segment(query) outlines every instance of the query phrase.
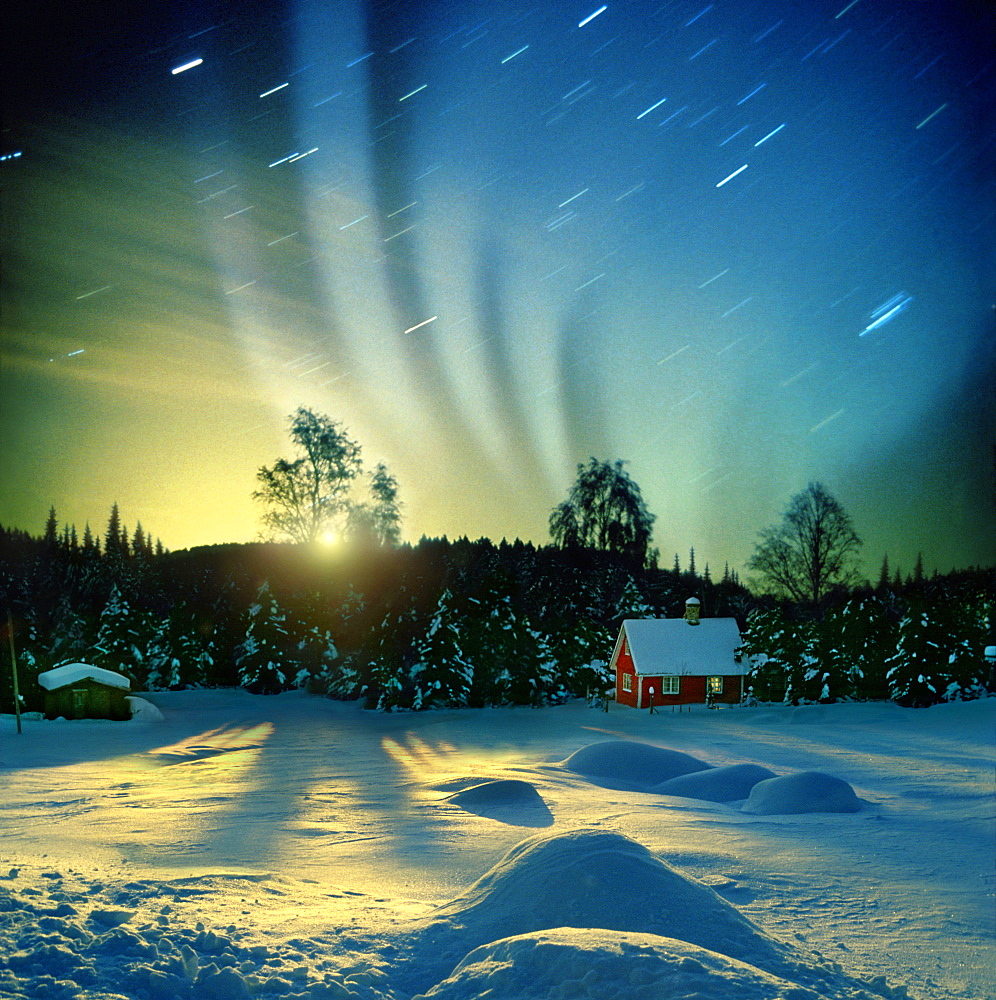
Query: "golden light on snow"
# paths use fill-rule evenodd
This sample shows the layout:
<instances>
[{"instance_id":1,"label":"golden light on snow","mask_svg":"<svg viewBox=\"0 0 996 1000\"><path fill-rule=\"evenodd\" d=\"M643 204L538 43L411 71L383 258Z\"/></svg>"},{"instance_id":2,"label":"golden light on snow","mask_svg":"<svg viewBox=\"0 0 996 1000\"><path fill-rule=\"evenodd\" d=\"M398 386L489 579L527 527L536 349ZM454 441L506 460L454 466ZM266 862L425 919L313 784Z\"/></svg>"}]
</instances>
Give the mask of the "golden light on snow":
<instances>
[{"instance_id":1,"label":"golden light on snow","mask_svg":"<svg viewBox=\"0 0 996 1000\"><path fill-rule=\"evenodd\" d=\"M262 722L250 727L222 727L207 731L172 744L151 750L149 754L164 763L171 764L193 763L204 759L221 757L236 751L260 749L265 741L275 731L271 722Z\"/></svg>"},{"instance_id":2,"label":"golden light on snow","mask_svg":"<svg viewBox=\"0 0 996 1000\"><path fill-rule=\"evenodd\" d=\"M452 769L451 764L453 756L460 752L453 744L446 741L438 741L432 744L413 734L406 734L403 742L385 736L381 742L384 752L408 771L423 777L431 773L449 773Z\"/></svg>"}]
</instances>

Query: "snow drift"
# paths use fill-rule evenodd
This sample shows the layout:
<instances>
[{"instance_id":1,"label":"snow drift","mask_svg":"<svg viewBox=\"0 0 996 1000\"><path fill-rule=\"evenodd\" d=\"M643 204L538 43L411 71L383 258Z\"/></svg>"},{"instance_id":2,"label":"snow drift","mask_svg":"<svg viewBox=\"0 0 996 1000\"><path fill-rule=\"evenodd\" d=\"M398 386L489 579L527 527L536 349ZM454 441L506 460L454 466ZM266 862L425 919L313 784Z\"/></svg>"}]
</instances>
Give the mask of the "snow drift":
<instances>
[{"instance_id":1,"label":"snow drift","mask_svg":"<svg viewBox=\"0 0 996 1000\"><path fill-rule=\"evenodd\" d=\"M531 783L517 779L501 779L488 781L468 787L449 796L446 801L458 806L469 812L513 825L536 827L553 825L553 817L542 797Z\"/></svg>"},{"instance_id":2,"label":"snow drift","mask_svg":"<svg viewBox=\"0 0 996 1000\"><path fill-rule=\"evenodd\" d=\"M822 772L809 771L766 779L755 784L742 808L743 812L764 815L814 813L851 813L861 810L861 803L851 786L844 780Z\"/></svg>"},{"instance_id":3,"label":"snow drift","mask_svg":"<svg viewBox=\"0 0 996 1000\"><path fill-rule=\"evenodd\" d=\"M678 796L714 802L729 802L747 798L758 782L776 777L771 770L755 764L738 764L712 768L675 777L655 786L651 790L655 793Z\"/></svg>"},{"instance_id":4,"label":"snow drift","mask_svg":"<svg viewBox=\"0 0 996 1000\"><path fill-rule=\"evenodd\" d=\"M680 940L639 933L570 928L560 928L507 938L473 950L445 980L414 1000L480 1000L487 998L599 1000L610 997L631 1000L791 1000L820 1000L822 995L746 964Z\"/></svg>"},{"instance_id":5,"label":"snow drift","mask_svg":"<svg viewBox=\"0 0 996 1000\"><path fill-rule=\"evenodd\" d=\"M419 950L447 974L470 950L495 940L563 926L640 932L676 938L770 969L783 970L788 959L788 948L760 931L712 889L668 865L639 844L619 834L597 830L578 830L556 835L541 834L522 841L463 894L429 914Z\"/></svg>"},{"instance_id":6,"label":"snow drift","mask_svg":"<svg viewBox=\"0 0 996 1000\"><path fill-rule=\"evenodd\" d=\"M627 740L612 740L586 746L571 754L560 766L590 779L599 779L597 783L620 789L643 790L678 776L707 769L710 765L688 754L682 752Z\"/></svg>"}]
</instances>

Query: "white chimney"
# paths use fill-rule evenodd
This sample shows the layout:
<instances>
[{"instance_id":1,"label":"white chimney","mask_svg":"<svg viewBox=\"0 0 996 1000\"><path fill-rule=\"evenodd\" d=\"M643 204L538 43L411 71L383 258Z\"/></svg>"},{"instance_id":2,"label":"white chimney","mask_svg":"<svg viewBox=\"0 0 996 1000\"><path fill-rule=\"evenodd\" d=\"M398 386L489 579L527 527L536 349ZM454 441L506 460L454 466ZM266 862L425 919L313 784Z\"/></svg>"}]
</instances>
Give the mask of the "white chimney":
<instances>
[{"instance_id":1,"label":"white chimney","mask_svg":"<svg viewBox=\"0 0 996 1000\"><path fill-rule=\"evenodd\" d=\"M684 619L691 625L698 625L700 622L700 607L701 603L699 599L695 597L691 597L686 600L685 605Z\"/></svg>"}]
</instances>

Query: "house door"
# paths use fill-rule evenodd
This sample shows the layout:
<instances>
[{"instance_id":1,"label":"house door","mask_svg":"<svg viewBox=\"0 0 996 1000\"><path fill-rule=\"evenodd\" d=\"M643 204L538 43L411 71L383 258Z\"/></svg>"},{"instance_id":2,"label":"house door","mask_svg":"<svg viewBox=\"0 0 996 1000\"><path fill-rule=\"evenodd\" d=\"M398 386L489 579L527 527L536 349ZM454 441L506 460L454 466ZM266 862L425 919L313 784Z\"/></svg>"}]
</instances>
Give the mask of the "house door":
<instances>
[{"instance_id":1,"label":"house door","mask_svg":"<svg viewBox=\"0 0 996 1000\"><path fill-rule=\"evenodd\" d=\"M86 697L87 693L86 689L71 689L72 701L72 712L73 718L81 718L85 717L86 705Z\"/></svg>"}]
</instances>

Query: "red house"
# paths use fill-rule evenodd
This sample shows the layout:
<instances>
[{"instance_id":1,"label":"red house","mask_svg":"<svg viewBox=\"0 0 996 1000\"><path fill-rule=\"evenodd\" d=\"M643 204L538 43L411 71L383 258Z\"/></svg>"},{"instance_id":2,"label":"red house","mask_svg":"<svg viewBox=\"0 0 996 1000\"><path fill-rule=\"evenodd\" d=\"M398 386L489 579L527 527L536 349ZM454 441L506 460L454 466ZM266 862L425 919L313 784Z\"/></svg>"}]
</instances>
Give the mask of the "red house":
<instances>
[{"instance_id":1,"label":"red house","mask_svg":"<svg viewBox=\"0 0 996 1000\"><path fill-rule=\"evenodd\" d=\"M685 617L674 619L632 619L623 621L610 661L610 668L615 672L615 701L635 708L712 702L716 703L739 704L743 691L743 677L749 665L738 662L736 652L742 643L736 619L730 618L699 619L699 601L692 597L686 604Z\"/></svg>"}]
</instances>

